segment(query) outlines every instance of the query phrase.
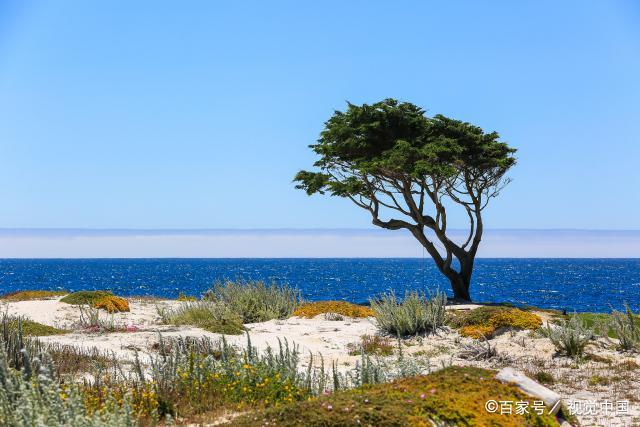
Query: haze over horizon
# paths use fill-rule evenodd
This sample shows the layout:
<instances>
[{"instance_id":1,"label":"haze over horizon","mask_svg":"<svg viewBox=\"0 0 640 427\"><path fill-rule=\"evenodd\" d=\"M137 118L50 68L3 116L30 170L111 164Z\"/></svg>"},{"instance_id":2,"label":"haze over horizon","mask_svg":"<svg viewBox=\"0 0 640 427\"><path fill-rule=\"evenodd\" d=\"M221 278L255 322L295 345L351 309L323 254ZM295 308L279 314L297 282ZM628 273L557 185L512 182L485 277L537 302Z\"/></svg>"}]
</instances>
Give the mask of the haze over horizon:
<instances>
[{"instance_id":1,"label":"haze over horizon","mask_svg":"<svg viewBox=\"0 0 640 427\"><path fill-rule=\"evenodd\" d=\"M0 258L370 258L428 257L414 238L407 233L375 229L264 229L156 230L54 229L0 229ZM506 230L488 229L479 252L479 258L640 258L640 230ZM460 240L466 235L462 230L451 230L451 238Z\"/></svg>"}]
</instances>

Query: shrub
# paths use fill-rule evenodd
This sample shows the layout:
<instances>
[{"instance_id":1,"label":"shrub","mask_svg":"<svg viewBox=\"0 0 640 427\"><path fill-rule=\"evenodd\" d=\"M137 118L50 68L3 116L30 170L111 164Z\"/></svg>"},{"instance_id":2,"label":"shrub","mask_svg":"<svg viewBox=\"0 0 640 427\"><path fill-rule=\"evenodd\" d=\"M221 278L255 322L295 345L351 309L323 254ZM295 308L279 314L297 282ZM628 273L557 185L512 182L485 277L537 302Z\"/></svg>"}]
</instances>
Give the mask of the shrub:
<instances>
[{"instance_id":1,"label":"shrub","mask_svg":"<svg viewBox=\"0 0 640 427\"><path fill-rule=\"evenodd\" d=\"M446 295L438 291L428 299L424 293L412 292L406 292L403 301L398 301L394 293L384 294L379 300L371 300L371 306L380 329L388 333L400 336L415 335L434 331L444 325L445 317Z\"/></svg>"},{"instance_id":2,"label":"shrub","mask_svg":"<svg viewBox=\"0 0 640 427\"><path fill-rule=\"evenodd\" d=\"M77 305L92 305L99 299L114 295L109 291L79 291L70 294L61 299L60 301L68 304Z\"/></svg>"},{"instance_id":3,"label":"shrub","mask_svg":"<svg viewBox=\"0 0 640 427\"><path fill-rule=\"evenodd\" d=\"M233 311L240 315L244 323L251 323L267 321L273 319L284 319L290 317L301 301L299 291L286 285L278 285L274 284L266 285L261 281L238 282L227 281L215 283L213 288L205 293L204 300L225 304Z\"/></svg>"},{"instance_id":4,"label":"shrub","mask_svg":"<svg viewBox=\"0 0 640 427\"><path fill-rule=\"evenodd\" d=\"M493 326L481 325L467 325L469 326L464 326L459 330L460 335L476 339L482 339L491 337L495 331L495 329Z\"/></svg>"},{"instance_id":5,"label":"shrub","mask_svg":"<svg viewBox=\"0 0 640 427\"><path fill-rule=\"evenodd\" d=\"M25 291L19 291L8 293L4 295L0 298L1 299L13 302L32 300L41 299L46 299L61 296L68 294L68 292L64 291L58 291L36 290L29 290Z\"/></svg>"},{"instance_id":6,"label":"shrub","mask_svg":"<svg viewBox=\"0 0 640 427\"><path fill-rule=\"evenodd\" d=\"M542 326L542 320L536 314L515 308L485 306L470 311L457 314L448 318L451 325L460 328L460 335L478 339L483 338L491 338L499 328L527 329L536 330Z\"/></svg>"},{"instance_id":7,"label":"shrub","mask_svg":"<svg viewBox=\"0 0 640 427\"><path fill-rule=\"evenodd\" d=\"M555 379L553 375L551 373L544 371L539 371L534 374L533 373L533 378L537 381L542 384L546 384L551 385L555 383Z\"/></svg>"},{"instance_id":8,"label":"shrub","mask_svg":"<svg viewBox=\"0 0 640 427\"><path fill-rule=\"evenodd\" d=\"M384 356L388 356L392 355L394 346L389 339L389 338L376 335L362 335L360 343L355 344L351 343L346 346L350 355L358 355L363 353L369 355Z\"/></svg>"},{"instance_id":9,"label":"shrub","mask_svg":"<svg viewBox=\"0 0 640 427\"><path fill-rule=\"evenodd\" d=\"M24 336L31 336L35 337L40 336L46 336L66 334L69 331L60 329L33 321L23 317L17 317L9 316L6 318L7 322L7 327L15 329L21 329Z\"/></svg>"},{"instance_id":10,"label":"shrub","mask_svg":"<svg viewBox=\"0 0 640 427\"><path fill-rule=\"evenodd\" d=\"M626 308L626 314L615 310L612 313L610 324L610 328L618 338L620 347L622 350L633 351L640 349L640 327L638 317L631 310L628 304L625 304Z\"/></svg>"},{"instance_id":11,"label":"shrub","mask_svg":"<svg viewBox=\"0 0 640 427\"><path fill-rule=\"evenodd\" d=\"M231 421L232 426L276 425L281 426L324 426L363 425L388 426L469 425L550 426L557 426L554 416L547 413L538 416L533 410L525 415L490 413L485 410L485 402L490 399L498 401L527 401L532 406L535 399L522 393L512 385L502 383L492 378L495 372L471 367L450 367L425 376L418 376L402 379L389 383L370 386L335 393L308 400L246 414Z\"/></svg>"},{"instance_id":12,"label":"shrub","mask_svg":"<svg viewBox=\"0 0 640 427\"><path fill-rule=\"evenodd\" d=\"M44 359L40 364L25 352L25 368L21 371L11 368L8 362L6 353L0 348L0 425L9 427L40 426L62 427L71 425L81 427L103 427L132 426L136 425L131 413L131 409L126 400L120 404L111 399L100 409L89 413L85 407L83 397L76 386L72 385L62 386L53 372L50 360L45 354L42 355Z\"/></svg>"},{"instance_id":13,"label":"shrub","mask_svg":"<svg viewBox=\"0 0 640 427\"><path fill-rule=\"evenodd\" d=\"M546 329L542 327L541 331L543 335L549 338L559 352L572 357L581 357L584 353L584 349L593 337L592 331L588 329L582 320L577 316L573 315L567 320L563 320L560 324L552 326L548 324Z\"/></svg>"},{"instance_id":14,"label":"shrub","mask_svg":"<svg viewBox=\"0 0 640 427\"><path fill-rule=\"evenodd\" d=\"M158 307L158 312L163 323L177 325L187 325L199 327L210 332L235 335L243 332L244 328L241 316L224 304L207 301L198 301L196 302L190 302L173 309L165 309Z\"/></svg>"},{"instance_id":15,"label":"shrub","mask_svg":"<svg viewBox=\"0 0 640 427\"><path fill-rule=\"evenodd\" d=\"M123 312L129 312L130 310L129 304L127 300L123 298L111 295L107 296L103 296L93 301L93 307L105 310L110 313Z\"/></svg>"},{"instance_id":16,"label":"shrub","mask_svg":"<svg viewBox=\"0 0 640 427\"><path fill-rule=\"evenodd\" d=\"M374 316L374 313L372 309L368 307L351 303L344 301L318 301L316 302L308 303L301 306L294 311L292 315L307 318L312 318L321 314L333 313L339 315L354 318L362 318Z\"/></svg>"}]
</instances>

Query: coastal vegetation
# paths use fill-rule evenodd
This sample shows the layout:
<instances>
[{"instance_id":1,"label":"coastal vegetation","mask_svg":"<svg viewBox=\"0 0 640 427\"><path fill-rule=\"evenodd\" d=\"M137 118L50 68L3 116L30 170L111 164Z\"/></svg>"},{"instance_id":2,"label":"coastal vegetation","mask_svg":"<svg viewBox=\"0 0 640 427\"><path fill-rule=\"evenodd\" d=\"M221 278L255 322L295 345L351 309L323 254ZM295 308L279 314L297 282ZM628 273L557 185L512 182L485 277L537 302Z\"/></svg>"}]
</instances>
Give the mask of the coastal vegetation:
<instances>
[{"instance_id":1,"label":"coastal vegetation","mask_svg":"<svg viewBox=\"0 0 640 427\"><path fill-rule=\"evenodd\" d=\"M69 293L65 291L34 290L28 290L24 291L17 291L8 293L1 296L0 299L1 300L16 302L23 301L36 300L50 298L55 298L61 296L67 295Z\"/></svg>"},{"instance_id":2,"label":"coastal vegetation","mask_svg":"<svg viewBox=\"0 0 640 427\"><path fill-rule=\"evenodd\" d=\"M436 331L445 324L445 308L447 299L444 293L438 291L433 295L428 297L425 293L413 292L407 292L402 300L397 299L394 292L382 295L379 299L371 300L371 305L378 327L383 331L394 336L403 336L416 335Z\"/></svg>"},{"instance_id":3,"label":"coastal vegetation","mask_svg":"<svg viewBox=\"0 0 640 427\"><path fill-rule=\"evenodd\" d=\"M228 306L222 303L207 301L196 301L194 302L188 302L175 308L164 308L158 307L158 313L161 319L164 324L185 325L195 326L210 332L235 335L245 331L241 315L234 311Z\"/></svg>"},{"instance_id":4,"label":"coastal vegetation","mask_svg":"<svg viewBox=\"0 0 640 427\"><path fill-rule=\"evenodd\" d=\"M496 306L486 306L467 311L460 311L453 314L449 314L448 322L450 325L458 328L461 335L477 339L484 338L490 338L501 328L521 330L536 330L542 326L542 321L540 317L533 313L515 308Z\"/></svg>"},{"instance_id":5,"label":"coastal vegetation","mask_svg":"<svg viewBox=\"0 0 640 427\"><path fill-rule=\"evenodd\" d=\"M356 105L348 103L346 111L337 111L328 119L317 143L310 146L319 159L313 164L317 171L300 171L295 175L296 188L304 190L309 195L327 193L347 199L370 214L373 224L384 229L409 231L432 257L439 271L449 280L455 298L467 301L471 300L469 291L475 258L484 232L483 211L487 205L509 182L506 173L516 162L514 155L516 150L500 140L498 132L485 132L479 127L466 122L439 115L428 117L423 109L413 104L392 99L387 99L373 104ZM468 235L459 242L455 242L447 230L447 213L455 206L469 219Z\"/></svg>"},{"instance_id":6,"label":"coastal vegetation","mask_svg":"<svg viewBox=\"0 0 640 427\"><path fill-rule=\"evenodd\" d=\"M354 318L364 318L374 316L374 313L372 309L368 307L343 301L317 301L304 304L297 308L293 313L294 316L309 318L312 318L321 314L331 314Z\"/></svg>"},{"instance_id":7,"label":"coastal vegetation","mask_svg":"<svg viewBox=\"0 0 640 427\"><path fill-rule=\"evenodd\" d=\"M11 379L0 392L0 425L45 425L127 426L208 424L213 422L234 425L342 425L346 423L408 425L433 422L437 425L558 425L549 413L506 416L485 411L483 405L488 400L535 400L515 387L495 380L496 370L514 365L538 382L570 394L572 389L611 390L632 397L637 389L640 362L634 347L623 342L626 336L632 344L637 317L632 311L614 312L587 325L584 314L567 316L530 307L448 305L444 293L407 292L402 298L392 293L381 295L367 306L338 301L303 302L297 290L257 284L249 285L245 293L240 282L228 282L199 300L131 300L131 313L110 314L96 307L96 300L73 307L50 301L69 316L81 316L60 333L82 334L98 343L109 339L110 332L141 331L129 340L119 333L116 352L68 344L78 338L76 334L65 341L48 340L46 334L31 334L25 325L32 320L20 316L6 315L0 333L0 375ZM145 319L159 315L162 326L125 327L117 322L132 319L145 304L149 306ZM247 323L242 313L282 313L272 307L296 307L256 325ZM297 337L296 342L277 338L276 330ZM319 341L326 351L300 351ZM603 323L615 331L615 338L601 332ZM172 326L196 326L183 335ZM233 305L230 295L239 295L245 302ZM61 396L45 402L47 392ZM474 336L471 327L483 332ZM257 347L251 342L255 332ZM264 297L258 305L256 295Z\"/></svg>"},{"instance_id":8,"label":"coastal vegetation","mask_svg":"<svg viewBox=\"0 0 640 427\"><path fill-rule=\"evenodd\" d=\"M223 282L218 282L202 297L206 301L212 301L227 306L230 310L239 315L244 323L250 323L261 322L273 319L284 319L291 316L302 301L299 290L293 288L286 285L278 285L274 283L267 285L262 281L233 281L227 280Z\"/></svg>"},{"instance_id":9,"label":"coastal vegetation","mask_svg":"<svg viewBox=\"0 0 640 427\"><path fill-rule=\"evenodd\" d=\"M409 377L386 383L333 393L316 399L301 401L248 414L234 420L231 425L238 426L273 425L281 426L368 425L402 426L445 425L558 426L555 417L547 413L540 415L533 412L524 415L491 413L484 409L485 402L490 399L502 401L526 401L531 399L511 385L505 385L494 379L495 372L471 367L451 367L423 376Z\"/></svg>"},{"instance_id":10,"label":"coastal vegetation","mask_svg":"<svg viewBox=\"0 0 640 427\"><path fill-rule=\"evenodd\" d=\"M79 291L71 293L67 295L59 301L65 303L75 305L93 305L97 301L101 299L106 297L113 296L112 292L106 291L96 290L98 291Z\"/></svg>"}]
</instances>

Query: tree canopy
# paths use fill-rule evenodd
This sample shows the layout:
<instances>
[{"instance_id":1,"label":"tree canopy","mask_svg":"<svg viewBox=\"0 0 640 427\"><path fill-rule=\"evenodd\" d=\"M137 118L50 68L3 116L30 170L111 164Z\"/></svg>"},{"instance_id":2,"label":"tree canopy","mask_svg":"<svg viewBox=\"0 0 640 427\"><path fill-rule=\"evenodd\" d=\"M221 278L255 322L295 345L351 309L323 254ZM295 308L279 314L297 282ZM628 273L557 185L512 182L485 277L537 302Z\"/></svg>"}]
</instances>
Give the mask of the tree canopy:
<instances>
[{"instance_id":1,"label":"tree canopy","mask_svg":"<svg viewBox=\"0 0 640 427\"><path fill-rule=\"evenodd\" d=\"M296 187L310 194L327 194L347 198L370 213L374 225L388 229L408 229L427 250L440 270L451 282L455 297L469 300L469 288L473 263L483 233L482 212L491 198L495 197L510 180L504 175L516 162L514 155L516 150L500 140L497 132L485 133L480 127L440 115L428 117L423 109L413 104L392 99L387 99L374 104L356 105L349 103L346 111L336 111L326 123L317 143L309 146L320 157L315 163L316 171L301 170L295 177ZM465 242L454 242L447 235L446 203L453 203L466 211L469 219L469 232ZM434 243L436 238L444 249L439 250ZM452 262L454 257L459 261L458 268Z\"/></svg>"}]
</instances>

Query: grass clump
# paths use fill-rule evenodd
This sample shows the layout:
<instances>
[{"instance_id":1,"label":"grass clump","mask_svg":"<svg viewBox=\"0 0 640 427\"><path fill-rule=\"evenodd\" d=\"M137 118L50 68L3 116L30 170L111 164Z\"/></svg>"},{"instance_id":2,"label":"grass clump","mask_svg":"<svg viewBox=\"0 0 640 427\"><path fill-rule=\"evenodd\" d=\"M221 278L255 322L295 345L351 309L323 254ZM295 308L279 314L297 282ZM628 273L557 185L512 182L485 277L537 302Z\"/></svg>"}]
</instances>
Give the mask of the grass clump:
<instances>
[{"instance_id":1,"label":"grass clump","mask_svg":"<svg viewBox=\"0 0 640 427\"><path fill-rule=\"evenodd\" d=\"M559 353L572 357L580 357L584 355L584 350L594 336L593 332L588 328L580 316L570 316L568 320L563 320L560 324L552 326L548 324L546 328L541 329L542 334L551 340Z\"/></svg>"},{"instance_id":2,"label":"grass clump","mask_svg":"<svg viewBox=\"0 0 640 427\"><path fill-rule=\"evenodd\" d=\"M66 295L69 293L65 291L32 290L28 290L24 291L17 291L6 294L0 297L0 299L7 301L14 302L33 300L54 298L60 296Z\"/></svg>"},{"instance_id":3,"label":"grass clump","mask_svg":"<svg viewBox=\"0 0 640 427\"><path fill-rule=\"evenodd\" d=\"M127 300L123 298L111 295L96 299L93 303L93 307L105 310L110 313L125 312L129 312L130 310L129 304Z\"/></svg>"},{"instance_id":4,"label":"grass clump","mask_svg":"<svg viewBox=\"0 0 640 427\"><path fill-rule=\"evenodd\" d=\"M401 336L416 335L434 331L444 325L445 317L446 295L438 291L433 296L427 297L424 293L412 292L406 292L403 300L399 301L393 292L384 295L378 300L371 300L371 307L380 329L392 335Z\"/></svg>"},{"instance_id":5,"label":"grass clump","mask_svg":"<svg viewBox=\"0 0 640 427\"><path fill-rule=\"evenodd\" d=\"M533 410L524 415L492 413L486 411L484 405L487 400L506 401L527 401L533 406L534 399L517 390L513 385L503 384L492 378L495 372L471 367L450 367L425 376L418 376L401 379L393 382L344 391L279 407L271 408L236 418L230 424L234 426L273 425L284 426L334 426L351 425L426 426L431 425L558 426L554 416L547 413L538 416Z\"/></svg>"},{"instance_id":6,"label":"grass clump","mask_svg":"<svg viewBox=\"0 0 640 427\"><path fill-rule=\"evenodd\" d=\"M610 327L611 329L619 340L620 349L627 351L636 351L640 350L640 320L637 315L632 312L628 304L625 304L626 312L624 313L614 310L611 316Z\"/></svg>"},{"instance_id":7,"label":"grass clump","mask_svg":"<svg viewBox=\"0 0 640 427\"><path fill-rule=\"evenodd\" d=\"M241 316L226 305L214 302L206 301L188 302L187 303L174 309L165 309L158 306L158 312L163 323L175 325L187 325L199 327L210 332L234 335L240 334L245 331Z\"/></svg>"},{"instance_id":8,"label":"grass clump","mask_svg":"<svg viewBox=\"0 0 640 427\"><path fill-rule=\"evenodd\" d=\"M350 355L358 355L362 354L380 356L389 356L393 354L394 346L388 337L383 337L376 335L363 335L359 344L351 343L346 346Z\"/></svg>"},{"instance_id":9,"label":"grass clump","mask_svg":"<svg viewBox=\"0 0 640 427\"><path fill-rule=\"evenodd\" d=\"M76 305L93 305L97 301L103 298L108 297L114 295L109 291L80 291L69 294L59 301L69 304Z\"/></svg>"},{"instance_id":10,"label":"grass clump","mask_svg":"<svg viewBox=\"0 0 640 427\"><path fill-rule=\"evenodd\" d=\"M448 316L448 321L450 325L460 328L460 335L477 339L484 338L490 338L501 328L507 328L525 330L525 329L536 330L542 326L542 320L536 314L516 308L497 306L484 306L466 312L452 313Z\"/></svg>"},{"instance_id":11,"label":"grass clump","mask_svg":"<svg viewBox=\"0 0 640 427\"><path fill-rule=\"evenodd\" d=\"M318 301L305 304L296 309L293 313L294 316L309 318L312 318L321 314L333 313L339 315L354 318L364 318L373 316L374 314L373 310L368 307L351 303L344 301Z\"/></svg>"},{"instance_id":12,"label":"grass clump","mask_svg":"<svg viewBox=\"0 0 640 427\"><path fill-rule=\"evenodd\" d=\"M290 317L301 302L300 291L286 285L277 285L273 283L268 285L261 281L231 281L216 282L211 290L206 292L203 299L223 304L239 315L244 323L253 323L267 321L273 319L284 319Z\"/></svg>"}]
</instances>

